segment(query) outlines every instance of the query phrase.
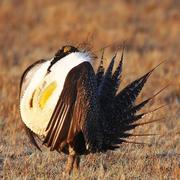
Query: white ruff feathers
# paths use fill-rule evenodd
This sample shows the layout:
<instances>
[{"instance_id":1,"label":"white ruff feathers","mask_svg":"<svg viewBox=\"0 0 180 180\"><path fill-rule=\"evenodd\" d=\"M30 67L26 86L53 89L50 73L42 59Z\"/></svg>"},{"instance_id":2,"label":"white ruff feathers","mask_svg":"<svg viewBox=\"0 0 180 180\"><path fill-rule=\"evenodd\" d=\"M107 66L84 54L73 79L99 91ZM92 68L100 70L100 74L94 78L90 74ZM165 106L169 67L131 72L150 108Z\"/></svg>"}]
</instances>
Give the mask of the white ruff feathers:
<instances>
[{"instance_id":1,"label":"white ruff feathers","mask_svg":"<svg viewBox=\"0 0 180 180\"><path fill-rule=\"evenodd\" d=\"M39 135L46 135L46 134L45 130L47 126L59 97L62 91L65 80L66 77L69 71L74 67L82 63L82 62L89 61L90 63L91 57L88 53L76 52L75 52L66 56L55 63L51 68L51 72L47 74L46 73L52 59L46 62L42 63L37 70L33 75L31 78L30 82L27 87L22 93L23 95L21 99L20 100L20 108L21 116L23 121L26 125L29 128L35 133ZM57 83L57 87L47 101L46 106L42 109L40 108L39 103L39 99L42 94L43 90L52 82L56 82ZM33 105L31 108L30 103L33 98Z\"/></svg>"}]
</instances>

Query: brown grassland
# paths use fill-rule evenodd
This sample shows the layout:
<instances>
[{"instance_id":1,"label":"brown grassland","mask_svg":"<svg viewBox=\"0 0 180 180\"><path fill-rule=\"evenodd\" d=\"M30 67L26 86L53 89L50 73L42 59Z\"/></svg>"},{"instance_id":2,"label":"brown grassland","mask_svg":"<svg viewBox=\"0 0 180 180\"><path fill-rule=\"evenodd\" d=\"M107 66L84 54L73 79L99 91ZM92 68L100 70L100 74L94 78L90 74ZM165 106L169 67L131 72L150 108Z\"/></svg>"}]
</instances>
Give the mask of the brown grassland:
<instances>
[{"instance_id":1,"label":"brown grassland","mask_svg":"<svg viewBox=\"0 0 180 180\"><path fill-rule=\"evenodd\" d=\"M158 134L157 136L145 137L134 137L130 139L133 141L144 142L150 145L121 144L119 150L102 154L91 154L82 158L81 166L79 174L73 174L68 178L76 179L180 179L180 58L180 16L179 12L180 4L179 0L169 0L159 1L153 0L147 1L139 0L87 1L79 0L75 1L71 0L64 1L56 0L34 0L30 1L16 0L1 0L0 3L0 118L0 179L64 179L63 173L66 157L65 155L54 152L49 152L48 148L42 147L43 153L38 152L34 147L30 145L27 137L22 127L19 113L18 96L19 83L21 75L26 67L38 59L52 57L58 48L66 44L79 44L87 41L91 43L92 49L100 58L101 53L99 49L109 44L114 43L105 53L108 61L115 51L117 46L121 45L123 41L126 41L126 47L121 88L128 84L131 81L140 76L162 61L167 59L166 63L162 64L152 75L146 84L142 92L138 98L139 101L149 97L163 87L169 84L170 86L147 105L143 111L147 111L162 105L167 104L167 106L152 115L142 120L145 121L159 117L165 117L164 121L154 123L139 127L134 130L135 133L154 133Z\"/></svg>"}]
</instances>

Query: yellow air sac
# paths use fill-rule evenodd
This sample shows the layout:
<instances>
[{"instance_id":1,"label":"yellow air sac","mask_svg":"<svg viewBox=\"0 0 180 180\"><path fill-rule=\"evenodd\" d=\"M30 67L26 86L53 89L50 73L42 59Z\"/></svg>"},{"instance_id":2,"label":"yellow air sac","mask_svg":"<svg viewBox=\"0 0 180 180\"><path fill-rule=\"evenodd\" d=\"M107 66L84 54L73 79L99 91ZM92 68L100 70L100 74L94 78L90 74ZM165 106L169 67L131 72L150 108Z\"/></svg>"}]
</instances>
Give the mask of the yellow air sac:
<instances>
[{"instance_id":1,"label":"yellow air sac","mask_svg":"<svg viewBox=\"0 0 180 180\"><path fill-rule=\"evenodd\" d=\"M56 82L53 82L49 84L42 93L42 95L40 97L39 104L41 109L43 109L47 102L50 97L56 88L57 86Z\"/></svg>"}]
</instances>

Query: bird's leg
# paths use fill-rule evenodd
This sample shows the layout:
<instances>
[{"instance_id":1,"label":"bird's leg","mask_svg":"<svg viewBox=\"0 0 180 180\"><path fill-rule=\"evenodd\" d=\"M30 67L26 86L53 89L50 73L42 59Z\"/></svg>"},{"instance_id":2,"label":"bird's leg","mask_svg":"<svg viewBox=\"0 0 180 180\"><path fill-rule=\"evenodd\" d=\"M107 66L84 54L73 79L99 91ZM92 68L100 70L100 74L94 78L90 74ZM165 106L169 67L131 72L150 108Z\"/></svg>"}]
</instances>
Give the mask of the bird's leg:
<instances>
[{"instance_id":1,"label":"bird's leg","mask_svg":"<svg viewBox=\"0 0 180 180\"><path fill-rule=\"evenodd\" d=\"M69 174L70 174L73 168L73 166L76 156L76 154L73 148L69 145L69 154L66 166L66 173Z\"/></svg>"},{"instance_id":2,"label":"bird's leg","mask_svg":"<svg viewBox=\"0 0 180 180\"><path fill-rule=\"evenodd\" d=\"M78 173L80 161L80 157L77 155L76 155L74 160L73 169L75 172L76 173Z\"/></svg>"},{"instance_id":3,"label":"bird's leg","mask_svg":"<svg viewBox=\"0 0 180 180\"><path fill-rule=\"evenodd\" d=\"M71 171L72 171L75 158L75 155L70 155L70 153L67 160L66 169L65 170L68 175L70 175Z\"/></svg>"}]
</instances>

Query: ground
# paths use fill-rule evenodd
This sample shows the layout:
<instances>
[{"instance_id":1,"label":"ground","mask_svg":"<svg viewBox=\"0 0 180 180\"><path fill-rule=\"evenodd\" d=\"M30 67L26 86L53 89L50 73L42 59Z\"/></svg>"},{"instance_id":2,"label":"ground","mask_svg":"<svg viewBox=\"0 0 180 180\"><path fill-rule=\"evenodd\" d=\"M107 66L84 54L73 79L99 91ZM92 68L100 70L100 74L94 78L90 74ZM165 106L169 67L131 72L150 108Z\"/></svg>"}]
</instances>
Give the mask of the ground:
<instances>
[{"instance_id":1,"label":"ground","mask_svg":"<svg viewBox=\"0 0 180 180\"><path fill-rule=\"evenodd\" d=\"M135 133L154 133L159 135L148 137L135 137L130 140L148 143L148 145L121 144L119 150L102 154L83 156L79 175L71 175L70 179L180 179L180 173L180 69L180 19L179 12L180 2L177 0L151 1L133 0L122 1L114 0L96 1L70 0L66 1L52 0L27 1L19 0L0 0L0 7L0 103L0 178L9 179L64 179L63 173L65 164L66 156L55 152L49 152L48 148L43 148L43 153L38 152L34 147L30 145L22 126L19 113L18 96L19 83L21 75L26 67L33 62L39 59L52 57L59 47L68 44L72 44L77 45L81 43L89 42L92 50L99 58L101 54L100 49L105 46L112 44L105 52L106 60L106 64L117 48L125 40L126 46L121 88L153 67L162 61L168 60L153 73L138 99L139 101L152 95L164 86L169 85L169 87L153 100L144 110L144 112L165 104L168 105L152 115L145 118L146 121L160 117L164 117L164 121L142 126L135 129ZM95 68L99 61L94 62Z\"/></svg>"}]
</instances>

